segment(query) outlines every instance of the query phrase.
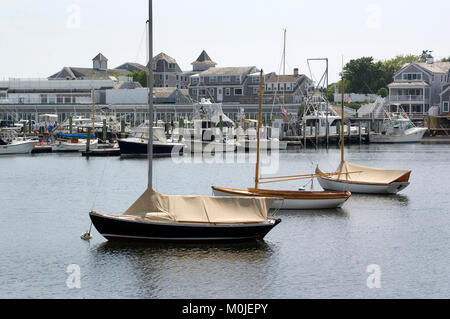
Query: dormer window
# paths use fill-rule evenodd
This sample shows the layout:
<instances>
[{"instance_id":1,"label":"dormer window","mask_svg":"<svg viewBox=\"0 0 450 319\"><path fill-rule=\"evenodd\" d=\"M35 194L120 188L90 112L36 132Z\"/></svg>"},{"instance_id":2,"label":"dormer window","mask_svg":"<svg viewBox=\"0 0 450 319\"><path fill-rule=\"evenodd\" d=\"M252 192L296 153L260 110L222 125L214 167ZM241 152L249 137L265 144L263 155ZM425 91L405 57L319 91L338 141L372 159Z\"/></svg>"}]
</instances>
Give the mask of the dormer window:
<instances>
[{"instance_id":1,"label":"dormer window","mask_svg":"<svg viewBox=\"0 0 450 319\"><path fill-rule=\"evenodd\" d=\"M175 69L175 64L173 63L169 63L169 69Z\"/></svg>"}]
</instances>

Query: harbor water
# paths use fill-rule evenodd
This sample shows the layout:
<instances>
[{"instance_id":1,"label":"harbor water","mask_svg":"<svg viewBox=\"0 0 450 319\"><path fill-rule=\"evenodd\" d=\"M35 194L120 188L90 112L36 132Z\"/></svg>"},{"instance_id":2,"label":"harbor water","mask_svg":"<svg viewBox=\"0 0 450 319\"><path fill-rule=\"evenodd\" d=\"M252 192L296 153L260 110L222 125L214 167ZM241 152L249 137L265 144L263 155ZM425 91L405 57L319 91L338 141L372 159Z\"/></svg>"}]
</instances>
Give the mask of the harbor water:
<instances>
[{"instance_id":1,"label":"harbor water","mask_svg":"<svg viewBox=\"0 0 450 319\"><path fill-rule=\"evenodd\" d=\"M412 170L411 185L398 195L352 195L342 209L314 211L282 211L275 213L283 222L270 232L264 241L244 244L145 244L109 243L93 229L90 243L79 238L90 227L88 211L122 214L142 193L147 185L147 163L146 159L85 158L78 154L45 154L0 157L0 298L289 298L448 298L450 294L450 195L450 145L411 144L407 145L367 145L346 147L346 160L360 165L383 168ZM157 191L168 194L211 194L211 185L246 188L254 184L254 164L195 160L175 164L171 158L154 159L154 183ZM329 150L288 151L279 153L278 175L312 174L319 163L323 170L332 171L339 165L340 151L334 148ZM297 189L307 182L292 181L272 187ZM377 287L369 285L373 270L377 270ZM80 277L75 286L71 280L75 270ZM312 188L321 189L317 181Z\"/></svg>"}]
</instances>

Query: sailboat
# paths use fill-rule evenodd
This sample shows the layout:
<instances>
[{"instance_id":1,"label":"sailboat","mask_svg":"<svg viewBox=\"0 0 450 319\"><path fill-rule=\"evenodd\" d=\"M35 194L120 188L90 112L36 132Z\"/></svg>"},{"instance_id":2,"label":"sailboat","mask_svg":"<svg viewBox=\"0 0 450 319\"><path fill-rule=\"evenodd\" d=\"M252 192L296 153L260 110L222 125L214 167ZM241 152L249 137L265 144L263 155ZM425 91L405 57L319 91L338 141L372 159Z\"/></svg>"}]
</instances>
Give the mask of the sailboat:
<instances>
[{"instance_id":1,"label":"sailboat","mask_svg":"<svg viewBox=\"0 0 450 319\"><path fill-rule=\"evenodd\" d=\"M265 197L239 197L233 198L225 197L191 196L170 196L161 194L155 191L152 186L153 134L153 85L151 80L154 76L150 67L149 78L149 103L148 180L148 187L144 194L121 216L93 212L89 214L93 225L107 240L168 241L183 242L240 241L260 239L264 238L267 233L282 220L278 219L267 218L267 214L274 199ZM149 0L149 53L150 61L148 65L151 65L153 40L152 35L152 0Z\"/></svg>"},{"instance_id":2,"label":"sailboat","mask_svg":"<svg viewBox=\"0 0 450 319\"><path fill-rule=\"evenodd\" d=\"M255 179L255 188L239 189L234 188L213 186L212 189L214 195L219 196L256 196L277 198L283 201L278 200L274 201L272 208L281 209L293 209L297 210L306 209L325 209L341 207L348 199L352 194L347 191L306 191L284 190L276 190L260 189L259 184L264 183L268 183L302 179L314 178L314 175L302 175L277 177L261 179L266 181L260 182L259 172L260 150L260 136L262 117L263 71L261 69L260 79L259 115L257 137L257 155Z\"/></svg>"},{"instance_id":3,"label":"sailboat","mask_svg":"<svg viewBox=\"0 0 450 319\"><path fill-rule=\"evenodd\" d=\"M348 190L353 193L380 194L396 194L404 189L408 186L411 173L411 170L393 170L372 168L358 165L345 161L344 156L344 76L342 79L342 104L341 137L341 162L336 171L330 174L324 173L318 165L316 169L317 178L321 186L326 190L333 190L337 191Z\"/></svg>"}]
</instances>

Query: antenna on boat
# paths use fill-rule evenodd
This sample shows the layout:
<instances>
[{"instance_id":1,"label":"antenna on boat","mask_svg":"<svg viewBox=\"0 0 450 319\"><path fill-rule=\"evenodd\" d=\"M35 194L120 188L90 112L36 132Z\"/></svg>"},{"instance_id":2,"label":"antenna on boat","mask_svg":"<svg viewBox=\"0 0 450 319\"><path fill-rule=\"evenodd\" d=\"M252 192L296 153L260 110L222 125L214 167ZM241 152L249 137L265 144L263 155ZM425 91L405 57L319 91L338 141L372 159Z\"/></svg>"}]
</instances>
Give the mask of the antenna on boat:
<instances>
[{"instance_id":1,"label":"antenna on boat","mask_svg":"<svg viewBox=\"0 0 450 319\"><path fill-rule=\"evenodd\" d=\"M148 152L148 188L152 189L153 184L152 182L153 176L152 172L153 172L152 162L153 156L153 118L154 120L153 111L153 69L152 65L153 61L153 31L152 8L152 0L149 0L149 20L147 21L148 25L149 34L148 41L149 57L148 67L149 71L148 76L148 101L149 123L149 129Z\"/></svg>"}]
</instances>

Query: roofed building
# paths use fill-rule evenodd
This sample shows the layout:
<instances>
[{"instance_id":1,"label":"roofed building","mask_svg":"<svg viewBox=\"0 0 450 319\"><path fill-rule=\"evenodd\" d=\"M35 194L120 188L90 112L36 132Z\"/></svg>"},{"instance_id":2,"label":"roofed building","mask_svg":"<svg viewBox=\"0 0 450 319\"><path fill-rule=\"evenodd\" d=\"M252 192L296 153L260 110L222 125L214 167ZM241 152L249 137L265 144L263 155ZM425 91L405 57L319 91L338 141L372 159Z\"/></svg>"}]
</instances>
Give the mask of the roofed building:
<instances>
[{"instance_id":1,"label":"roofed building","mask_svg":"<svg viewBox=\"0 0 450 319\"><path fill-rule=\"evenodd\" d=\"M214 68L217 64L216 62L212 61L208 54L207 54L205 50L203 50L199 57L198 56L197 60L192 63L191 63L193 67L193 71L197 72L201 72L209 69L210 68Z\"/></svg>"},{"instance_id":2,"label":"roofed building","mask_svg":"<svg viewBox=\"0 0 450 319\"><path fill-rule=\"evenodd\" d=\"M60 71L47 78L50 80L111 80L111 77L126 76L131 72L125 69L108 69L108 59L104 55L100 53L93 60L93 68L73 67L65 67Z\"/></svg>"},{"instance_id":3,"label":"roofed building","mask_svg":"<svg viewBox=\"0 0 450 319\"><path fill-rule=\"evenodd\" d=\"M446 113L444 108L447 104L444 105L442 98L443 96L445 100L445 94L443 94L450 82L450 62L435 62L432 56L428 54L426 62L416 62L407 64L399 71L394 76L394 82L388 85L389 89L389 99L392 109L391 111L396 111L396 105L401 106L407 113L425 115L429 113Z\"/></svg>"}]
</instances>

